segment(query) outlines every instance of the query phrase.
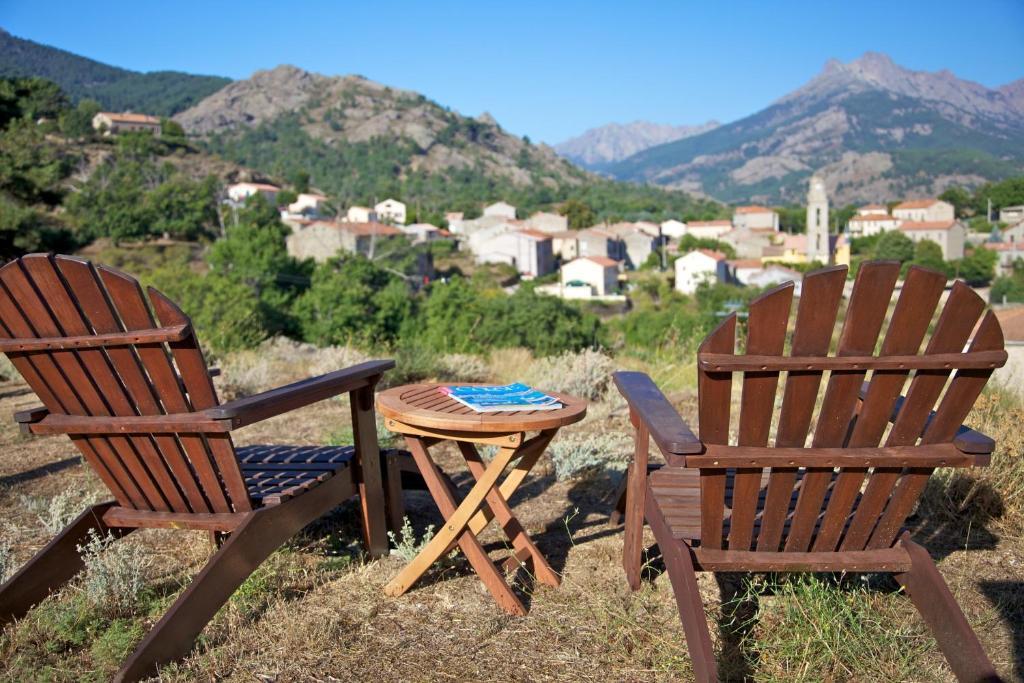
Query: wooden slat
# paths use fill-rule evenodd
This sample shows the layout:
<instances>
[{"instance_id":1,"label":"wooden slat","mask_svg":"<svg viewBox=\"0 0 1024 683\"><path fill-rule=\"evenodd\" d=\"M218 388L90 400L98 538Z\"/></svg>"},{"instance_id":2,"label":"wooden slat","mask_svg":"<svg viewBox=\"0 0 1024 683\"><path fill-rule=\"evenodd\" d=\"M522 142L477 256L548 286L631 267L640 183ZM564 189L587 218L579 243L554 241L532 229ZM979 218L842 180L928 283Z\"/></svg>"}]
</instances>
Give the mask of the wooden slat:
<instances>
[{"instance_id":1,"label":"wooden slat","mask_svg":"<svg viewBox=\"0 0 1024 683\"><path fill-rule=\"evenodd\" d=\"M724 354L702 354L698 356L699 368L713 372L764 371L885 370L943 369L992 369L1004 366L1009 356L1004 349L971 353L949 353L930 356L898 353L841 357L821 357L800 355L778 356L767 354L755 354L730 357ZM918 268L919 272L935 273Z\"/></svg>"},{"instance_id":2,"label":"wooden slat","mask_svg":"<svg viewBox=\"0 0 1024 683\"><path fill-rule=\"evenodd\" d=\"M911 564L909 556L900 548L864 551L854 551L841 553L829 552L779 552L775 553L723 550L709 550L697 548L695 554L700 569L704 571L781 572L795 571L804 572L896 572L909 570Z\"/></svg>"},{"instance_id":3,"label":"wooden slat","mask_svg":"<svg viewBox=\"0 0 1024 683\"><path fill-rule=\"evenodd\" d=\"M966 370L957 372L921 440L922 447L928 446L930 450L945 442L951 442L962 422L970 411L991 375L991 370ZM932 470L910 469L901 479L867 545L868 549L887 547L895 541L901 525L916 503L927 482ZM1002 332L994 312L989 311L984 318L969 349L981 351L1002 348L1004 343Z\"/></svg>"},{"instance_id":4,"label":"wooden slat","mask_svg":"<svg viewBox=\"0 0 1024 683\"><path fill-rule=\"evenodd\" d=\"M59 255L54 261L65 280L76 295L83 313L94 330L101 334L114 332L122 329L116 312L112 307L91 264L83 260ZM107 355L129 394L136 411L141 415L161 415L163 411L156 393L134 351L129 348L112 347L107 350ZM166 435L153 435L155 443L187 501L191 511L204 513L209 511L209 506L201 492L200 487L176 438Z\"/></svg>"},{"instance_id":5,"label":"wooden slat","mask_svg":"<svg viewBox=\"0 0 1024 683\"><path fill-rule=\"evenodd\" d=\"M945 274L915 266L909 270L881 347L881 355L917 354L946 284ZM851 448L872 447L878 444L888 423L894 402L899 397L908 375L908 370L897 369L893 370L876 370L872 375L867 395L863 401L848 443ZM834 485L831 499L812 549L816 551L834 550L847 523L847 519L867 473L866 466L844 470Z\"/></svg>"},{"instance_id":6,"label":"wooden slat","mask_svg":"<svg viewBox=\"0 0 1024 683\"><path fill-rule=\"evenodd\" d=\"M836 353L837 356L854 356L872 353L885 317L900 267L898 262L879 261L862 264L857 275ZM812 447L836 447L842 445L857 403L860 385L864 378L864 370L832 371L822 402L812 443ZM811 470L805 477L797 506L785 546L787 552L802 552L808 549L815 524L819 516L828 484L832 476L832 468L825 470Z\"/></svg>"},{"instance_id":7,"label":"wooden slat","mask_svg":"<svg viewBox=\"0 0 1024 683\"><path fill-rule=\"evenodd\" d=\"M189 510L166 464L158 453L152 440L147 436L132 436L127 438L110 437L109 441L117 450L142 487L155 511L185 511ZM91 294L87 290L71 293L61 280L51 256L30 255L21 259L26 271L48 306L53 320L65 334L85 337L91 330L78 307L78 300ZM74 352L103 396L106 405L113 416L137 416L137 411L118 375L111 366L110 359L102 348L83 347ZM132 467L137 464L139 473Z\"/></svg>"},{"instance_id":8,"label":"wooden slat","mask_svg":"<svg viewBox=\"0 0 1024 683\"><path fill-rule=\"evenodd\" d=\"M779 357L783 352L794 287L791 281L767 292L752 302L749 308L747 345L746 353ZM738 443L739 447L764 447L768 441L780 373L755 371L744 373L740 410ZM761 467L737 468L732 501L732 519L729 536L729 550L750 550L754 518L757 511L758 495L762 474Z\"/></svg>"},{"instance_id":9,"label":"wooden slat","mask_svg":"<svg viewBox=\"0 0 1024 683\"><path fill-rule=\"evenodd\" d=\"M731 373L711 373L698 370L699 414L699 437L703 444L727 444L729 437L729 425L732 379ZM725 497L725 470L715 470L707 469L700 472L701 492L701 530L702 545L721 549L722 543ZM726 353L735 352L736 315L732 314L723 320L704 341L699 350L705 352Z\"/></svg>"},{"instance_id":10,"label":"wooden slat","mask_svg":"<svg viewBox=\"0 0 1024 683\"><path fill-rule=\"evenodd\" d=\"M144 344L134 347L165 410L169 413L183 413L192 411L165 347L161 344ZM98 265L97 270L126 330L150 329L155 326L138 282L118 271ZM199 434L179 434L179 441L186 454L212 512L223 513L232 511L225 496L205 443Z\"/></svg>"},{"instance_id":11,"label":"wooden slat","mask_svg":"<svg viewBox=\"0 0 1024 683\"><path fill-rule=\"evenodd\" d=\"M625 398L637 420L644 422L651 436L670 464L675 464L671 455L697 453L703 451L703 445L672 405L647 374L636 372L615 372L613 379L621 395Z\"/></svg>"},{"instance_id":12,"label":"wooden slat","mask_svg":"<svg viewBox=\"0 0 1024 683\"><path fill-rule=\"evenodd\" d=\"M118 332L112 333L74 335L58 337L40 338L29 340L0 340L0 352L83 349L84 348L125 347L140 343L159 343L179 340L191 333L188 325L179 325L174 327L159 328L131 333ZM39 258L39 255L29 255L26 259ZM25 260L26 265L30 262Z\"/></svg>"},{"instance_id":13,"label":"wooden slat","mask_svg":"<svg viewBox=\"0 0 1024 683\"><path fill-rule=\"evenodd\" d=\"M807 356L822 356L828 353L846 278L847 270L844 265L813 272L804 278L792 343L792 353ZM805 443L822 375L820 371L789 371L786 380L776 440L776 447L800 447ZM797 473L794 467L772 468L764 505L757 549L772 552L778 551Z\"/></svg>"},{"instance_id":14,"label":"wooden slat","mask_svg":"<svg viewBox=\"0 0 1024 683\"><path fill-rule=\"evenodd\" d=\"M917 446L883 447L792 448L766 447L720 447L709 444L706 455L687 456L687 467L763 468L772 467L869 468L889 465L947 467L973 465L974 458L962 452L948 441L925 450Z\"/></svg>"},{"instance_id":15,"label":"wooden slat","mask_svg":"<svg viewBox=\"0 0 1024 683\"><path fill-rule=\"evenodd\" d=\"M110 415L109 410L74 351L57 351L50 353L35 353L37 366L47 383L61 393L65 402L75 415ZM16 337L58 336L62 334L52 321L44 303L29 281L20 260L11 263L0 271L0 277L11 300L11 310L3 311L3 317ZM87 441L134 506L145 509L161 502L148 499L144 489L154 491L152 481L139 482L138 478L149 478L137 462L124 462L119 454L122 444L103 438L87 439Z\"/></svg>"},{"instance_id":16,"label":"wooden slat","mask_svg":"<svg viewBox=\"0 0 1024 683\"><path fill-rule=\"evenodd\" d=\"M914 445L920 436L932 409L942 390L950 373L946 370L930 370L916 372L906 398L902 402L900 411L886 440L886 446ZM952 289L926 348L926 354L956 351L963 349L973 327L986 305L967 285L957 280ZM871 474L851 523L840 545L843 550L855 550L865 547L888 499L892 493L901 473L902 468L880 468Z\"/></svg>"}]
</instances>

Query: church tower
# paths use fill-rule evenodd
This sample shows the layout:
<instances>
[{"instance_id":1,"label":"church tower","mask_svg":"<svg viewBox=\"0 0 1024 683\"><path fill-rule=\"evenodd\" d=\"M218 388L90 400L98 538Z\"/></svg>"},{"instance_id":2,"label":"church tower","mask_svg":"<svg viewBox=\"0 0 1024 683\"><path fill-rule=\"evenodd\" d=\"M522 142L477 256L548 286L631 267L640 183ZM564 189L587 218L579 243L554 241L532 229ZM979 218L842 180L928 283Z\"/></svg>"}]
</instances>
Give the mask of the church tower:
<instances>
[{"instance_id":1,"label":"church tower","mask_svg":"<svg viewBox=\"0 0 1024 683\"><path fill-rule=\"evenodd\" d=\"M831 259L829 235L829 203L823 180L815 174L810 180L809 189L807 197L807 237L806 248L808 261L818 261L827 265Z\"/></svg>"}]
</instances>

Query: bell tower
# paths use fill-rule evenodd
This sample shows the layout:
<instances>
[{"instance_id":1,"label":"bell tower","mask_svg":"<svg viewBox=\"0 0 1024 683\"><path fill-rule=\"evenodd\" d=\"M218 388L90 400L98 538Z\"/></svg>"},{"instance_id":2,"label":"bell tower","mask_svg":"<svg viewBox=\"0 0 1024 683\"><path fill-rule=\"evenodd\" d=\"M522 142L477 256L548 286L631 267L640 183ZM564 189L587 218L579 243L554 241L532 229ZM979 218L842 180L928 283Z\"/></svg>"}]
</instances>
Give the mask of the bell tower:
<instances>
[{"instance_id":1,"label":"bell tower","mask_svg":"<svg viewBox=\"0 0 1024 683\"><path fill-rule=\"evenodd\" d=\"M818 261L827 265L831 259L829 236L829 203L824 182L819 176L813 175L810 180L807 198L807 215L806 219L807 231L807 237L806 248L808 261Z\"/></svg>"}]
</instances>

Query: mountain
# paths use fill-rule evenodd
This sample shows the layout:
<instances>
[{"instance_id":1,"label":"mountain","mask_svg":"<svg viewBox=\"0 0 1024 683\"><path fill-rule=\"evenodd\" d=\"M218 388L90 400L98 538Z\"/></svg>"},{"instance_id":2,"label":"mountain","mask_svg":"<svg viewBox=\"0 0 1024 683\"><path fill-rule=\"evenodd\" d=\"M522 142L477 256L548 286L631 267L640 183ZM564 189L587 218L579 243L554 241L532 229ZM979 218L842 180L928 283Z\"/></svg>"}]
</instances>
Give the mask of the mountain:
<instances>
[{"instance_id":1,"label":"mountain","mask_svg":"<svg viewBox=\"0 0 1024 683\"><path fill-rule=\"evenodd\" d=\"M195 75L172 71L162 71L142 73L112 66L59 49L16 37L0 28L0 77L40 77L55 82L74 100L89 98L96 100L106 109L116 111L131 111L163 116L168 116L187 108L228 84L230 80L223 77Z\"/></svg>"},{"instance_id":2,"label":"mountain","mask_svg":"<svg viewBox=\"0 0 1024 683\"><path fill-rule=\"evenodd\" d=\"M801 202L806 192L806 180L813 171L821 173L833 199L839 203L890 200L913 195L934 195L952 184L972 185L1021 173L1024 168L1024 78L995 90L956 77L947 70L934 73L907 70L880 53L868 53L846 65L832 59L812 81L754 114L705 133L644 150L605 169L620 180L644 181L701 193L726 201Z\"/></svg>"},{"instance_id":3,"label":"mountain","mask_svg":"<svg viewBox=\"0 0 1024 683\"><path fill-rule=\"evenodd\" d=\"M585 201L598 217L647 214L710 215L720 208L708 202L696 202L688 195L609 181L587 173L557 155L553 149L507 133L489 114L465 117L415 92L391 88L359 76L327 76L284 65L231 84L173 118L210 150L232 161L284 179L309 175L311 182L344 205L366 203L392 195L410 204L420 219L440 220L445 210L475 212L486 202L504 198L524 211L551 207L572 197Z\"/></svg>"},{"instance_id":4,"label":"mountain","mask_svg":"<svg viewBox=\"0 0 1024 683\"><path fill-rule=\"evenodd\" d=\"M648 148L706 132L720 125L717 121L709 121L703 124L691 126L677 126L640 121L624 124L614 123L590 129L579 135L554 146L555 150L562 156L585 168L599 171L610 163L619 161Z\"/></svg>"}]
</instances>

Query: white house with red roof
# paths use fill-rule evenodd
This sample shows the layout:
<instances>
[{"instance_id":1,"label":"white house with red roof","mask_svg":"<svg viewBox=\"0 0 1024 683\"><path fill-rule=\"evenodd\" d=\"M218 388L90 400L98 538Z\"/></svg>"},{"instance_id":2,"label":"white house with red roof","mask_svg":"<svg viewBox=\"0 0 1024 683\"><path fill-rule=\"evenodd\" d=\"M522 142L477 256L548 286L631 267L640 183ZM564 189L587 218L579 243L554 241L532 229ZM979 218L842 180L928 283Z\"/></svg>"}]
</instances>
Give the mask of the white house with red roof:
<instances>
[{"instance_id":1,"label":"white house with red roof","mask_svg":"<svg viewBox=\"0 0 1024 683\"><path fill-rule=\"evenodd\" d=\"M564 298L576 298L603 297L616 293L618 284L619 263L609 258L598 256L584 256L564 264L561 269L561 281Z\"/></svg>"},{"instance_id":2,"label":"white house with red roof","mask_svg":"<svg viewBox=\"0 0 1024 683\"><path fill-rule=\"evenodd\" d=\"M885 212L873 213L861 213L859 209L857 214L850 218L848 225L848 230L851 236L856 237L870 236L884 232L898 229L901 221Z\"/></svg>"},{"instance_id":3,"label":"white house with red roof","mask_svg":"<svg viewBox=\"0 0 1024 683\"><path fill-rule=\"evenodd\" d=\"M227 192L229 199L237 203L243 203L251 196L258 194L262 195L271 205L276 205L277 195L280 191L279 187L275 185L267 183L243 182L233 184L228 187Z\"/></svg>"},{"instance_id":4,"label":"white house with red roof","mask_svg":"<svg viewBox=\"0 0 1024 683\"><path fill-rule=\"evenodd\" d=\"M665 237L673 239L678 239L687 233L687 224L682 221L674 219L668 219L660 224L662 235Z\"/></svg>"},{"instance_id":5,"label":"white house with red roof","mask_svg":"<svg viewBox=\"0 0 1024 683\"><path fill-rule=\"evenodd\" d=\"M321 213L321 209L328 200L326 196L316 193L299 193L296 200L287 206L287 213L296 216L318 217Z\"/></svg>"},{"instance_id":6,"label":"white house with red roof","mask_svg":"<svg viewBox=\"0 0 1024 683\"><path fill-rule=\"evenodd\" d=\"M675 274L675 290L685 294L694 294L701 284L712 284L720 281L725 282L728 276L726 255L720 252L707 249L697 249L689 252L675 260L674 266Z\"/></svg>"},{"instance_id":7,"label":"white house with red roof","mask_svg":"<svg viewBox=\"0 0 1024 683\"><path fill-rule=\"evenodd\" d=\"M388 198L374 205L374 210L378 216L377 220L388 223L400 225L405 225L407 218L407 209L406 204L398 200L392 198Z\"/></svg>"},{"instance_id":8,"label":"white house with red roof","mask_svg":"<svg viewBox=\"0 0 1024 683\"><path fill-rule=\"evenodd\" d=\"M161 131L161 122L158 117L128 112L123 113L107 112L99 112L92 118L92 128L106 135L128 132L149 132L159 137Z\"/></svg>"},{"instance_id":9,"label":"white house with red roof","mask_svg":"<svg viewBox=\"0 0 1024 683\"><path fill-rule=\"evenodd\" d=\"M869 204L859 207L857 210L857 215L889 214L889 210L887 206L882 204Z\"/></svg>"},{"instance_id":10,"label":"white house with red roof","mask_svg":"<svg viewBox=\"0 0 1024 683\"><path fill-rule=\"evenodd\" d=\"M953 205L945 201L933 198L910 200L902 202L894 207L892 213L893 217L904 221L921 222L955 221L955 213Z\"/></svg>"},{"instance_id":11,"label":"white house with red roof","mask_svg":"<svg viewBox=\"0 0 1024 683\"><path fill-rule=\"evenodd\" d=\"M741 206L735 208L732 221L733 227L738 228L744 228L754 230L768 230L779 231L779 215L773 210L767 207L754 205L752 206Z\"/></svg>"},{"instance_id":12,"label":"white house with red roof","mask_svg":"<svg viewBox=\"0 0 1024 683\"><path fill-rule=\"evenodd\" d=\"M939 220L937 221L903 221L900 226L900 230L915 243L925 240L929 240L938 244L942 250L943 259L949 261L961 259L964 255L967 233L966 227L958 221L952 220Z\"/></svg>"},{"instance_id":13,"label":"white house with red roof","mask_svg":"<svg viewBox=\"0 0 1024 683\"><path fill-rule=\"evenodd\" d=\"M692 221L687 224L687 233L697 238L718 239L723 235L733 229L732 221L727 220L714 220L710 221Z\"/></svg>"}]
</instances>

